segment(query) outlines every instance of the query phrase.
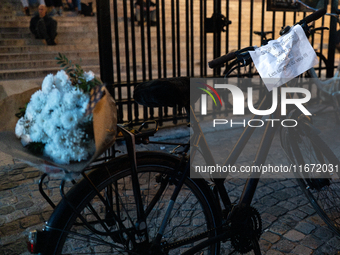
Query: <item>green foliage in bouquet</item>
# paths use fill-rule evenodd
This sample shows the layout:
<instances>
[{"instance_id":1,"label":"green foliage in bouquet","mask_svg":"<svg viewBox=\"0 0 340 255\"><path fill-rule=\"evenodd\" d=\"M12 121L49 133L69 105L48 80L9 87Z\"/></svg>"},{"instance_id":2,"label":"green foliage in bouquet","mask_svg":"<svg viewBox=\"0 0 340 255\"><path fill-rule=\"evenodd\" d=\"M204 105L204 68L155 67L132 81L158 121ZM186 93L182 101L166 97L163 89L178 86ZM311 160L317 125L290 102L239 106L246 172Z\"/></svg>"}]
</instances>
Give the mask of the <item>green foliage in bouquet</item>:
<instances>
[{"instance_id":1,"label":"green foliage in bouquet","mask_svg":"<svg viewBox=\"0 0 340 255\"><path fill-rule=\"evenodd\" d=\"M66 56L59 53L59 56L55 58L57 60L57 64L59 64L65 71L70 77L72 84L83 90L85 92L90 92L92 88L96 87L98 85L103 84L100 80L95 77L94 79L90 81L86 81L84 77L84 71L80 65L78 64L72 64L72 61L67 58Z\"/></svg>"}]
</instances>

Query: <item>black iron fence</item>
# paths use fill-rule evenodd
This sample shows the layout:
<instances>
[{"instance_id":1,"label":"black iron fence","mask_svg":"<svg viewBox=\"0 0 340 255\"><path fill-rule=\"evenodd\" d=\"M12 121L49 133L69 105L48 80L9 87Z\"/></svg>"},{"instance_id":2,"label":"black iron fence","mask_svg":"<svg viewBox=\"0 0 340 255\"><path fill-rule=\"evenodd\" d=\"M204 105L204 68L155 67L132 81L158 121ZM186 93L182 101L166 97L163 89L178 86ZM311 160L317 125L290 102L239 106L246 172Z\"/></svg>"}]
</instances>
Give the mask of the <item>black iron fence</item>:
<instances>
[{"instance_id":1,"label":"black iron fence","mask_svg":"<svg viewBox=\"0 0 340 255\"><path fill-rule=\"evenodd\" d=\"M114 86L110 88L117 102L119 117L119 122L131 122L136 124L149 119L158 119L161 123L165 121L171 121L176 124L178 120L185 118L181 109L163 107L163 108L150 108L138 106L134 101L132 97L134 87L140 82L165 77L177 77L182 76L199 77L220 76L223 70L209 70L207 65L208 61L230 51L252 45L260 46L261 38L253 33L257 31L271 31L274 38L279 37L279 30L284 26L293 24L305 17L306 13L300 12L267 11L267 4L265 0L154 0L156 11L149 10L146 3L141 5L141 16L146 19L137 21L135 0L97 0L98 32L100 54L101 76L103 81ZM334 65L335 41L336 22L334 18L324 17L315 23L315 26L327 26L332 30L324 30L310 39L315 50L328 59L328 66L327 75L332 75ZM329 11L334 8L338 1L332 1L332 5L328 5ZM250 67L247 72L253 72Z\"/></svg>"}]
</instances>

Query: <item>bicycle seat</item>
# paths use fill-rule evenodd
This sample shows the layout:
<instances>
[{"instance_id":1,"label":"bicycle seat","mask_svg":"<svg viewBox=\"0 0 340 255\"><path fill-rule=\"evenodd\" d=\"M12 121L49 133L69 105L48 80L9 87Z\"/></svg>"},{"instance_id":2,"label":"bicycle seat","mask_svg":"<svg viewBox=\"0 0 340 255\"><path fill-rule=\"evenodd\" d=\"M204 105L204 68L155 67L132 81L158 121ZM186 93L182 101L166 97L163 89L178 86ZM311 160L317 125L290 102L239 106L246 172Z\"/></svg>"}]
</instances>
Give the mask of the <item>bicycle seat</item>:
<instances>
[{"instance_id":1,"label":"bicycle seat","mask_svg":"<svg viewBox=\"0 0 340 255\"><path fill-rule=\"evenodd\" d=\"M160 107L165 106L174 107L176 106L188 108L190 105L190 77L175 77L173 78L163 78L149 81L141 83L136 86L134 90L134 98L137 103L149 107ZM195 101L197 101L200 95L197 93L197 99L195 96Z\"/></svg>"}]
</instances>

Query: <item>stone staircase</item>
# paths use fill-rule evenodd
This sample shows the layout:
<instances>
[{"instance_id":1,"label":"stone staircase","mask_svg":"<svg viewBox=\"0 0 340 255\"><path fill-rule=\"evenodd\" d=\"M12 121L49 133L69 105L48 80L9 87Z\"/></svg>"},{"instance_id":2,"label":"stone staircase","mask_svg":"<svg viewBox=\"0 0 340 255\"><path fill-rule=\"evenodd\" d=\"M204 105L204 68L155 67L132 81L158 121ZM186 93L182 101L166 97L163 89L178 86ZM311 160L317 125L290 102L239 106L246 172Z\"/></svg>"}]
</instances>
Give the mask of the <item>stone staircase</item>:
<instances>
[{"instance_id":1,"label":"stone staircase","mask_svg":"<svg viewBox=\"0 0 340 255\"><path fill-rule=\"evenodd\" d=\"M21 92L32 87L40 86L45 76L50 73L56 73L60 68L55 59L59 53L66 55L72 62L81 64L84 70L91 70L99 75L99 62L96 17L85 17L83 16L69 17L69 13L64 12L63 16L54 16L58 23L56 42L57 46L47 46L44 40L38 40L30 33L29 24L31 17L23 16L21 2L17 0L10 0L0 4L0 20L1 24L0 29L0 99L12 94ZM33 14L35 9L33 8L30 13Z\"/></svg>"}]
</instances>

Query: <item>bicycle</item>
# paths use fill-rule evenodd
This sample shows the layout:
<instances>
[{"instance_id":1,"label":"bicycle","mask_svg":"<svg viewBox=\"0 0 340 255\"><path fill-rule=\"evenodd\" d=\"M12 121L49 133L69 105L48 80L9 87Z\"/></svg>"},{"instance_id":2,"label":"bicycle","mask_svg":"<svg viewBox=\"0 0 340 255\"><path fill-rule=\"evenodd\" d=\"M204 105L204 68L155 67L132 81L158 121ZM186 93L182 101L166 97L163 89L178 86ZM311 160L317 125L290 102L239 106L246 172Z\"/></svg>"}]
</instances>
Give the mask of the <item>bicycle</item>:
<instances>
[{"instance_id":1,"label":"bicycle","mask_svg":"<svg viewBox=\"0 0 340 255\"><path fill-rule=\"evenodd\" d=\"M158 127L143 132L143 126L137 130L130 130L120 125L119 130L125 138L128 154L117 157L105 162L100 162L82 172L83 179L74 185L68 193L64 193L65 179L59 187L63 198L54 210L43 231L31 232L30 246L33 251L45 254L98 253L129 254L220 254L220 242L230 241L237 252L243 253L253 250L256 255L261 254L258 240L262 232L262 221L259 213L251 204L261 173L254 173L247 181L238 203L234 205L229 197L222 178L212 178L214 185L210 186L206 180L190 178L190 158L200 151L208 165L214 165L214 160L189 101L190 92L187 78L167 78L140 84L140 90L135 89L135 100L149 106L160 106L177 104L185 107L191 114L191 127L194 132L191 140L195 147L188 143L176 144L175 155L159 152L135 152L135 143L148 143L150 137L157 131ZM329 148L318 137L308 118L295 109L291 117L300 123L295 129L281 128L282 143L289 158L299 164L305 163L305 156L296 144L291 142L292 136L312 142L318 160L328 160L329 164L340 165L339 161ZM274 134L279 127L268 122L253 165L264 164ZM310 190L320 192L328 187L325 180L334 181L329 178L319 178L320 182L310 181L308 176L303 175L297 180L311 200L315 201ZM226 161L225 165L233 165L254 131L254 127L247 126ZM251 49L247 48L220 58L217 63L236 57ZM263 98L258 110L267 109L271 98L270 94ZM320 11L305 18L301 23L306 25L308 21L316 19L325 13ZM331 216L327 216L331 220L325 221L339 234L340 230ZM327 213L321 207L314 203L321 217L326 218ZM272 113L272 118L279 118L279 109ZM156 87L160 88L155 94L146 93ZM162 84L171 84L166 90L162 89ZM167 95L177 95L180 91L182 96L172 97ZM300 142L297 138L292 142Z\"/></svg>"}]
</instances>

